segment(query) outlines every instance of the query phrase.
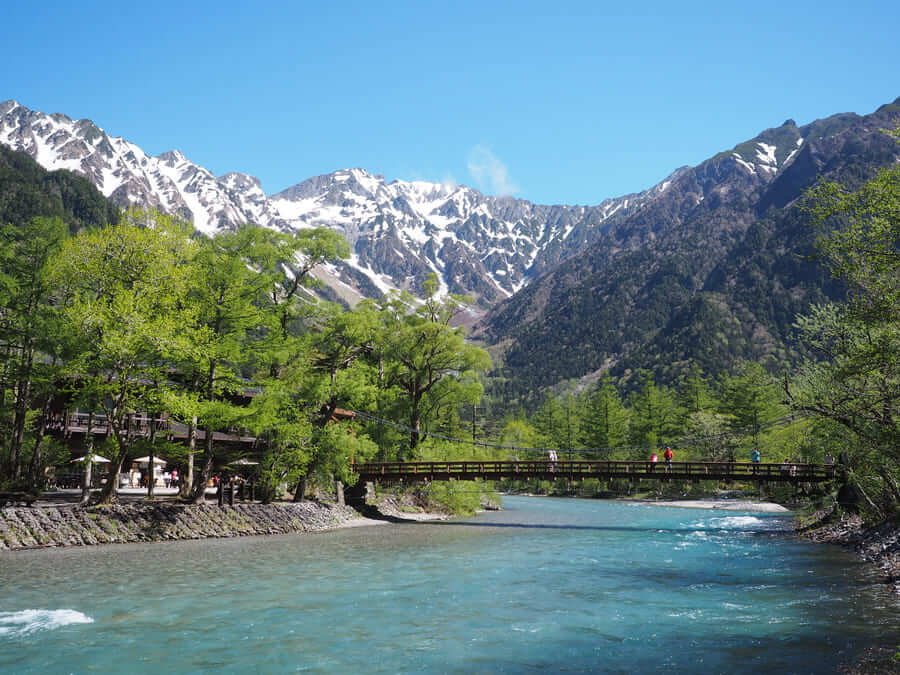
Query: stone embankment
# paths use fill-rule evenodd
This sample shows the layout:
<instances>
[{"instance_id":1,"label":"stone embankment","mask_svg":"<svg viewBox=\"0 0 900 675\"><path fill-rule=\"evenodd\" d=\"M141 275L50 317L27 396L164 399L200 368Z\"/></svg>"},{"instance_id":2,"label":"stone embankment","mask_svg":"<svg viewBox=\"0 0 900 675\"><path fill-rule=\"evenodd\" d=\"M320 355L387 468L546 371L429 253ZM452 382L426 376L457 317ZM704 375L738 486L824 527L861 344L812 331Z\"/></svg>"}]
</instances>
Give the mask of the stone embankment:
<instances>
[{"instance_id":1,"label":"stone embankment","mask_svg":"<svg viewBox=\"0 0 900 675\"><path fill-rule=\"evenodd\" d=\"M348 506L316 502L305 502L296 504L243 504L231 506L187 505L168 503L141 503L91 507L0 508L0 551L42 547L69 546L264 535L329 530L360 518L360 514Z\"/></svg>"}]
</instances>

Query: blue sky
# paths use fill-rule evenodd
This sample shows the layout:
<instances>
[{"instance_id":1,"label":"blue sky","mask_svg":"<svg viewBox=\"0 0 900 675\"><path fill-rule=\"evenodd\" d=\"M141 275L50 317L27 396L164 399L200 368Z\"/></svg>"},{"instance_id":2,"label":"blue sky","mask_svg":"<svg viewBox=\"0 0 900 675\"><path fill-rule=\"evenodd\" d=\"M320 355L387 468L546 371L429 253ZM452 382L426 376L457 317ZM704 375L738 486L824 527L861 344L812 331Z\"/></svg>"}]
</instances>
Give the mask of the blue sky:
<instances>
[{"instance_id":1,"label":"blue sky","mask_svg":"<svg viewBox=\"0 0 900 675\"><path fill-rule=\"evenodd\" d=\"M791 117L801 124L838 112L868 113L900 96L900 3L896 2L564 2L311 2L247 3L188 1L129 4L86 2L13 3L4 9L4 56L0 79L0 100L12 98L32 109L91 119L109 133L129 139L153 155L175 148L218 175L234 170L257 176L270 195L313 175L356 166L392 179L454 181L494 194L507 193L541 203L590 204L651 186L679 166L695 164Z\"/></svg>"}]
</instances>

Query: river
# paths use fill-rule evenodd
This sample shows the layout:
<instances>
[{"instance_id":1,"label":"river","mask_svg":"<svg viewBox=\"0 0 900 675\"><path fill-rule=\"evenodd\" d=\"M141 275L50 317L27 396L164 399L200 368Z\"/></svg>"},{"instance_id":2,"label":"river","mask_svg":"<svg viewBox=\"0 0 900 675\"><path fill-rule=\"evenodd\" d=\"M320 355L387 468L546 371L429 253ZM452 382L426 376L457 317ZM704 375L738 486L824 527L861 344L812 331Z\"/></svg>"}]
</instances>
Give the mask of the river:
<instances>
[{"instance_id":1,"label":"river","mask_svg":"<svg viewBox=\"0 0 900 675\"><path fill-rule=\"evenodd\" d=\"M320 534L42 550L0 554L0 673L177 672L536 672L545 670L575 672L832 673L897 624L897 604L863 565L841 549L799 541L788 534L789 519L782 515L739 513L584 500L506 497L503 511L448 521L354 528Z\"/></svg>"}]
</instances>

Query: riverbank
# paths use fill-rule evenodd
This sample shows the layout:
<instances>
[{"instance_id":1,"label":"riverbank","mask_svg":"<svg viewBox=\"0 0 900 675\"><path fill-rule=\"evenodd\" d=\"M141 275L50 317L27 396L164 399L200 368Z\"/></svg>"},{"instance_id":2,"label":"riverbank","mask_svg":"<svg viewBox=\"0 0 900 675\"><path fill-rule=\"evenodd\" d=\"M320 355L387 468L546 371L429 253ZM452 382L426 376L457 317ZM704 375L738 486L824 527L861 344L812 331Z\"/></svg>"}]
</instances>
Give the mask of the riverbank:
<instances>
[{"instance_id":1,"label":"riverbank","mask_svg":"<svg viewBox=\"0 0 900 675\"><path fill-rule=\"evenodd\" d=\"M799 524L798 531L801 535L813 541L837 545L851 549L863 560L878 569L884 581L894 593L900 595L900 515L873 527L867 527L859 515L843 514L839 516L826 512L814 514L808 521Z\"/></svg>"},{"instance_id":2,"label":"riverbank","mask_svg":"<svg viewBox=\"0 0 900 675\"><path fill-rule=\"evenodd\" d=\"M801 523L798 529L799 534L815 542L837 545L853 550L857 556L877 569L882 581L894 595L900 596L900 517L895 517L877 526L867 528L859 515L843 514L838 516L831 512L814 513L807 523ZM855 664L839 671L848 675L880 675L890 673L900 673L900 643L886 635L885 645L870 647Z\"/></svg>"},{"instance_id":3,"label":"riverbank","mask_svg":"<svg viewBox=\"0 0 900 675\"><path fill-rule=\"evenodd\" d=\"M188 505L170 502L136 502L83 508L78 506L18 507L0 509L0 551L52 547L85 546L104 544L233 537L327 531L341 527L375 524L377 520L366 518L349 506L310 501L301 503L257 504L240 504L232 506L202 505Z\"/></svg>"}]
</instances>

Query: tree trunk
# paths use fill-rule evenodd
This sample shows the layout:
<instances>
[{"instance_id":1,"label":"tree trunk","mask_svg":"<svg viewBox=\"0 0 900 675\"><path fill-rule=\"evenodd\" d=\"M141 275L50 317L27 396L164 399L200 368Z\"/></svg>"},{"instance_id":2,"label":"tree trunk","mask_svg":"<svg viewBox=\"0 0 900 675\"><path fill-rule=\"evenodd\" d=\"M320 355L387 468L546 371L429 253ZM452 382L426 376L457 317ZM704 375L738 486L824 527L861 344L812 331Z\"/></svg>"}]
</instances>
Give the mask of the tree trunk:
<instances>
[{"instance_id":1,"label":"tree trunk","mask_svg":"<svg viewBox=\"0 0 900 675\"><path fill-rule=\"evenodd\" d=\"M206 486L210 476L213 463L213 458L211 454L207 454L202 470L198 473L191 500L195 504L199 504L205 502L205 494Z\"/></svg>"},{"instance_id":2,"label":"tree trunk","mask_svg":"<svg viewBox=\"0 0 900 675\"><path fill-rule=\"evenodd\" d=\"M205 492L207 481L209 480L214 462L213 447L213 429L211 425L206 428L205 451L205 459L203 468L198 477L199 480L195 486L192 498L193 504L202 503L205 499Z\"/></svg>"},{"instance_id":3,"label":"tree trunk","mask_svg":"<svg viewBox=\"0 0 900 675\"><path fill-rule=\"evenodd\" d=\"M37 487L42 484L42 477L40 474L42 450L43 441L45 436L50 412L51 400L48 395L46 402L42 407L40 418L39 426L35 436L35 440L29 470L30 481L33 487Z\"/></svg>"},{"instance_id":4,"label":"tree trunk","mask_svg":"<svg viewBox=\"0 0 900 675\"><path fill-rule=\"evenodd\" d=\"M307 480L306 476L302 476L299 480L298 486L294 494L293 501L296 503L303 502L305 494Z\"/></svg>"},{"instance_id":5,"label":"tree trunk","mask_svg":"<svg viewBox=\"0 0 900 675\"><path fill-rule=\"evenodd\" d=\"M194 462L196 447L197 416L193 416L188 428L188 445L189 449L187 461L187 466L185 475L181 477L180 492L180 496L185 500L190 499L193 490L194 476Z\"/></svg>"},{"instance_id":6,"label":"tree trunk","mask_svg":"<svg viewBox=\"0 0 900 675\"><path fill-rule=\"evenodd\" d=\"M192 496L192 502L196 504L201 503L205 500L205 492L206 484L209 479L214 460L213 453L213 432L212 422L206 425L205 452L205 456L204 467L194 488L194 492ZM211 359L210 362L207 377L207 389L206 394L208 402L214 399L215 390L214 386L216 374L217 363L216 359Z\"/></svg>"},{"instance_id":7,"label":"tree trunk","mask_svg":"<svg viewBox=\"0 0 900 675\"><path fill-rule=\"evenodd\" d=\"M21 453L24 442L24 437L27 415L27 404L30 393L31 384L30 380L19 380L17 383L17 392L15 404L14 423L12 437L11 457L12 469L12 475L14 479L20 478L22 474L22 458Z\"/></svg>"},{"instance_id":8,"label":"tree trunk","mask_svg":"<svg viewBox=\"0 0 900 675\"><path fill-rule=\"evenodd\" d=\"M410 433L410 452L409 459L412 459L414 451L421 439L421 420L417 410L411 415L410 426L412 430Z\"/></svg>"},{"instance_id":9,"label":"tree trunk","mask_svg":"<svg viewBox=\"0 0 900 675\"><path fill-rule=\"evenodd\" d=\"M0 375L0 411L6 408L6 394L8 387L11 347L7 344L2 359L2 375ZM6 457L0 457L0 472L12 476L11 446L7 446L7 450ZM0 428L0 433L4 432L6 427L5 420L2 420ZM12 434L7 434L11 441Z\"/></svg>"},{"instance_id":10,"label":"tree trunk","mask_svg":"<svg viewBox=\"0 0 900 675\"><path fill-rule=\"evenodd\" d=\"M123 449L120 447L117 453L116 459L112 463L109 477L106 484L103 487L98 498L98 503L106 504L110 504L116 501L117 495L117 488L118 478L127 455L127 447Z\"/></svg>"},{"instance_id":11,"label":"tree trunk","mask_svg":"<svg viewBox=\"0 0 900 675\"><path fill-rule=\"evenodd\" d=\"M149 468L148 491L148 500L154 499L155 493L155 466L154 461L155 457L153 448L155 443L156 435L156 419L157 415L155 413L150 415L150 419L149 458Z\"/></svg>"},{"instance_id":12,"label":"tree trunk","mask_svg":"<svg viewBox=\"0 0 900 675\"><path fill-rule=\"evenodd\" d=\"M83 506L89 503L91 492L92 471L93 461L86 461L85 464L82 482L82 492L79 504ZM94 444L93 433L93 422L94 414L92 410L88 417L86 436L86 457L90 460L93 455L93 448ZM108 481L113 479L108 476ZM114 480L118 481L118 475Z\"/></svg>"},{"instance_id":13,"label":"tree trunk","mask_svg":"<svg viewBox=\"0 0 900 675\"><path fill-rule=\"evenodd\" d=\"M126 418L124 439L120 432L115 434L118 442L118 451L112 466L111 477L103 487L98 499L98 503L110 504L116 501L117 497L118 478L129 452L132 435L132 417L130 413ZM115 417L118 424L122 424L120 420L116 417L118 413L114 410L107 412L107 423L111 432L122 427L117 427L112 423Z\"/></svg>"}]
</instances>

